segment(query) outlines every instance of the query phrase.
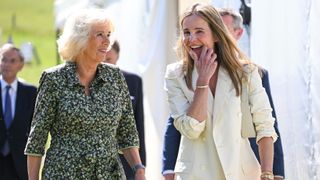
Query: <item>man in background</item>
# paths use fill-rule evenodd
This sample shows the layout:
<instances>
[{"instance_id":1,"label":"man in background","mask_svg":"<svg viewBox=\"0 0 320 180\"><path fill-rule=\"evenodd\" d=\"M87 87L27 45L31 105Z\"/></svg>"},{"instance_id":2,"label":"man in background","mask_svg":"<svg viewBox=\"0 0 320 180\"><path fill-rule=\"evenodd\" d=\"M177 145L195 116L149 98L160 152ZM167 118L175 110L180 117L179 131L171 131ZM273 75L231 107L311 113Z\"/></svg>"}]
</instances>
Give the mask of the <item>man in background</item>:
<instances>
[{"instance_id":1,"label":"man in background","mask_svg":"<svg viewBox=\"0 0 320 180\"><path fill-rule=\"evenodd\" d=\"M174 169L179 148L180 140L180 134L175 128L173 124L174 119L170 117L168 120L167 127L165 134L164 142L163 155L163 165L162 170L163 178L167 180L174 180ZM276 115L271 94L269 82L268 71L260 67L259 68L259 72L261 76L262 80L262 84L265 89L269 99L270 104L273 110L272 115L275 119L274 127L278 137L277 141L274 144L274 153L273 172L275 180L280 180L284 178L284 165L283 152L280 135L278 127ZM243 33L243 26L242 28L243 20L239 13L232 9L223 8L218 10L223 20L231 35L238 41L241 37ZM256 138L249 138L252 150L253 150L258 160L259 160L259 156L258 147L256 142Z\"/></svg>"},{"instance_id":2,"label":"man in background","mask_svg":"<svg viewBox=\"0 0 320 180\"><path fill-rule=\"evenodd\" d=\"M27 159L24 154L24 150L30 129L30 126L34 109L37 91L36 87L21 81L17 78L17 73L24 67L24 59L20 50L11 44L4 44L0 50L0 69L1 73L0 82L1 101L0 116L0 179L7 180L28 180L27 167Z\"/></svg>"},{"instance_id":3,"label":"man in background","mask_svg":"<svg viewBox=\"0 0 320 180\"><path fill-rule=\"evenodd\" d=\"M145 150L144 131L144 121L143 100L143 91L142 80L138 75L124 71L122 71L123 74L127 83L132 103L137 130L139 135L140 147L139 151L141 160L143 165L146 165L146 154ZM119 58L120 50L120 46L118 41L115 41L110 51L107 52L106 59L104 62L116 65L117 62ZM122 162L125 172L126 176L128 180L134 180L134 175L132 169L123 156L124 155L120 155L120 158Z\"/></svg>"}]
</instances>

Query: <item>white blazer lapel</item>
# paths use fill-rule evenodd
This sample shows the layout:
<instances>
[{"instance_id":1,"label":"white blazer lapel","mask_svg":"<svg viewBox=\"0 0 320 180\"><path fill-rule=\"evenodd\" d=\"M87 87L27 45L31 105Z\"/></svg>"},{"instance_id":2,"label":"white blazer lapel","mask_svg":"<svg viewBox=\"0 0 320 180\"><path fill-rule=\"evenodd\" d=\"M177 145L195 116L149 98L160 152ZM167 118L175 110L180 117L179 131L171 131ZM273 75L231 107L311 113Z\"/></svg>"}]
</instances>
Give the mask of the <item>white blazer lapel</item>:
<instances>
[{"instance_id":1,"label":"white blazer lapel","mask_svg":"<svg viewBox=\"0 0 320 180\"><path fill-rule=\"evenodd\" d=\"M227 103L227 99L228 101L230 95L232 95L234 88L234 87L227 71L222 67L219 68L217 84L215 92L214 110L213 115L213 127L220 119L221 114L223 113L223 109L226 108Z\"/></svg>"}]
</instances>

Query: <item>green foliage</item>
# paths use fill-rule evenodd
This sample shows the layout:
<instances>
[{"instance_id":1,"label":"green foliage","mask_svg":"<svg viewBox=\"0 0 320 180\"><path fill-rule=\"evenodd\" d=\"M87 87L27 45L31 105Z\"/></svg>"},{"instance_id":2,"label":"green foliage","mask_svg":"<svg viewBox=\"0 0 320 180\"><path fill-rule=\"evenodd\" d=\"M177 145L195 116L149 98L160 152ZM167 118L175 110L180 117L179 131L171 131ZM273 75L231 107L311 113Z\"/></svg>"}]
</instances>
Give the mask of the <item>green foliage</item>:
<instances>
[{"instance_id":1,"label":"green foliage","mask_svg":"<svg viewBox=\"0 0 320 180\"><path fill-rule=\"evenodd\" d=\"M32 84L37 85L41 74L44 69L53 66L57 64L56 56L56 42L54 22L54 0L1 0L0 5L0 44L7 42L9 36L12 35L13 43L18 47L25 42L30 42L34 45L41 62L38 66L34 58L30 63L25 65L24 69L17 75Z\"/></svg>"}]
</instances>

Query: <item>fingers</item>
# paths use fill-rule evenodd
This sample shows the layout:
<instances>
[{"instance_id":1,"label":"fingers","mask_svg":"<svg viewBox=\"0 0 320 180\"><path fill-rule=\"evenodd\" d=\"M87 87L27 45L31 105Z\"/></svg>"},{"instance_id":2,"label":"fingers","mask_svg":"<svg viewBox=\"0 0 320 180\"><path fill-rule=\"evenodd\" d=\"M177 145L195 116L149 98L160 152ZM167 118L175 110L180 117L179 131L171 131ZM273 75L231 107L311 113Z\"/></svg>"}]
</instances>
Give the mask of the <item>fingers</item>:
<instances>
[{"instance_id":1,"label":"fingers","mask_svg":"<svg viewBox=\"0 0 320 180\"><path fill-rule=\"evenodd\" d=\"M217 57L217 56L212 48L209 48L205 46L203 46L201 51L200 55L197 55L197 53L191 49L192 48L186 46L186 48L191 58L193 59L196 66L207 66L213 63Z\"/></svg>"},{"instance_id":2,"label":"fingers","mask_svg":"<svg viewBox=\"0 0 320 180\"><path fill-rule=\"evenodd\" d=\"M199 59L203 61L204 58L205 60L206 56L208 56L210 52L207 51L210 51L210 47L209 49L205 46L203 46L202 49Z\"/></svg>"},{"instance_id":3,"label":"fingers","mask_svg":"<svg viewBox=\"0 0 320 180\"><path fill-rule=\"evenodd\" d=\"M196 53L194 51L193 52L191 48L188 52L189 52L189 54L194 61L197 62L198 61L198 57Z\"/></svg>"},{"instance_id":4,"label":"fingers","mask_svg":"<svg viewBox=\"0 0 320 180\"><path fill-rule=\"evenodd\" d=\"M218 66L217 55L218 54L215 54L213 49L211 48L203 48L200 57L198 61L195 61L195 65L197 69L199 76L199 78L206 79L208 82L215 72Z\"/></svg>"},{"instance_id":5,"label":"fingers","mask_svg":"<svg viewBox=\"0 0 320 180\"><path fill-rule=\"evenodd\" d=\"M215 51L211 48L203 47L199 60L199 63L203 64L204 66L208 66L212 64L215 60L217 56L214 52Z\"/></svg>"}]
</instances>

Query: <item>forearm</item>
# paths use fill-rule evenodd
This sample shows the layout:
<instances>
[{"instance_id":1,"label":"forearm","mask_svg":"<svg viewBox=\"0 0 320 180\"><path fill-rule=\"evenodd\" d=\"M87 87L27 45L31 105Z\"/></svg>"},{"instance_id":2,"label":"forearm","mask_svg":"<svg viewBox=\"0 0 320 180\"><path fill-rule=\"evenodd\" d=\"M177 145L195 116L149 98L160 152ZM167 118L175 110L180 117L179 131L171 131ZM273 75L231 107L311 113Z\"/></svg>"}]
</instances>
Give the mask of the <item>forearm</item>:
<instances>
[{"instance_id":1,"label":"forearm","mask_svg":"<svg viewBox=\"0 0 320 180\"><path fill-rule=\"evenodd\" d=\"M194 97L192 102L187 112L187 115L195 119L200 122L204 121L207 117L207 104L209 88L208 87L206 88L196 88L194 93Z\"/></svg>"},{"instance_id":2,"label":"forearm","mask_svg":"<svg viewBox=\"0 0 320 180\"><path fill-rule=\"evenodd\" d=\"M258 143L259 145L259 151L261 167L261 171L264 172L272 172L273 170L273 151L274 153L273 146L273 139L270 137L263 137L265 138L261 138Z\"/></svg>"},{"instance_id":3,"label":"forearm","mask_svg":"<svg viewBox=\"0 0 320 180\"><path fill-rule=\"evenodd\" d=\"M141 164L141 161L138 148L132 147L133 148L124 149L123 152L125 158L131 167L132 167L137 164Z\"/></svg>"},{"instance_id":4,"label":"forearm","mask_svg":"<svg viewBox=\"0 0 320 180\"><path fill-rule=\"evenodd\" d=\"M124 149L123 152L124 156L128 162L131 167L135 167L136 165L141 164L141 161L138 148L132 147L133 148ZM145 169L143 168L139 168L135 173L135 179L144 180L145 178Z\"/></svg>"},{"instance_id":5,"label":"forearm","mask_svg":"<svg viewBox=\"0 0 320 180\"><path fill-rule=\"evenodd\" d=\"M39 173L42 157L43 156L36 156L28 155L27 158L28 174L29 180L39 180Z\"/></svg>"}]
</instances>

